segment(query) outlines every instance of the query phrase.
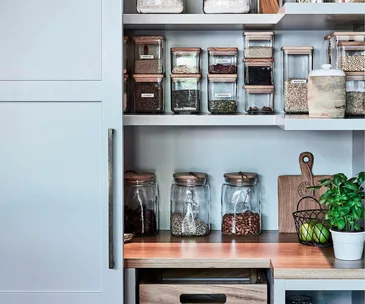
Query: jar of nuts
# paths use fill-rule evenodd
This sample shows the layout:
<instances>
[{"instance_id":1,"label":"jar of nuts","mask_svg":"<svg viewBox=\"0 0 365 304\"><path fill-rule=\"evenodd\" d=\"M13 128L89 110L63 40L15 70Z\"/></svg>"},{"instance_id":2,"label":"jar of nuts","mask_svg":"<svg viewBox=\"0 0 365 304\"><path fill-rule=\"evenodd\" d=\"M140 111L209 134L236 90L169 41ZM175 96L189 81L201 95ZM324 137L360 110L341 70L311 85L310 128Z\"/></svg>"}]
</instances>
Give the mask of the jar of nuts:
<instances>
[{"instance_id":1,"label":"jar of nuts","mask_svg":"<svg viewBox=\"0 0 365 304\"><path fill-rule=\"evenodd\" d=\"M222 209L222 235L235 235L239 236L256 235L261 234L261 206L258 173L243 172L238 172L224 173L225 182L222 187L221 197Z\"/></svg>"}]
</instances>

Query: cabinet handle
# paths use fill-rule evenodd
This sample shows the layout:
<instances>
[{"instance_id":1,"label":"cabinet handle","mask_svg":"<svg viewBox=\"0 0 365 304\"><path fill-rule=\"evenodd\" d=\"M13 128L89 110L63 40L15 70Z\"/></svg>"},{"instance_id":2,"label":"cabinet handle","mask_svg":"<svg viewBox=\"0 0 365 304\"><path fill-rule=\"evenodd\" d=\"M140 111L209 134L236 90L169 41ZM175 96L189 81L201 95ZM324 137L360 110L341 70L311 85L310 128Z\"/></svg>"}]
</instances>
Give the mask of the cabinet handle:
<instances>
[{"instance_id":1,"label":"cabinet handle","mask_svg":"<svg viewBox=\"0 0 365 304\"><path fill-rule=\"evenodd\" d=\"M109 243L108 247L109 265L109 269L114 269L114 254L113 249L114 251L113 236L113 146L114 148L113 139L114 129L108 129L108 233Z\"/></svg>"}]
</instances>

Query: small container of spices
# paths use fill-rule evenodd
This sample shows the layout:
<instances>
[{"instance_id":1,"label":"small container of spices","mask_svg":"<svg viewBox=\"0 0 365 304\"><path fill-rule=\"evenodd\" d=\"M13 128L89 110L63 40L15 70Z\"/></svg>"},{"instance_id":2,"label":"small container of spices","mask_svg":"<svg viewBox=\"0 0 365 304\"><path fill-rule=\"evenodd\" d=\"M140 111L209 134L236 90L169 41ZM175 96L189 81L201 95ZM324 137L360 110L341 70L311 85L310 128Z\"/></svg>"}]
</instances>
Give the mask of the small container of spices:
<instances>
[{"instance_id":1,"label":"small container of spices","mask_svg":"<svg viewBox=\"0 0 365 304\"><path fill-rule=\"evenodd\" d=\"M200 73L200 64L201 48L171 48L171 74L195 74Z\"/></svg>"},{"instance_id":2,"label":"small container of spices","mask_svg":"<svg viewBox=\"0 0 365 304\"><path fill-rule=\"evenodd\" d=\"M365 73L361 72L347 72L346 75L346 110L345 112L347 116L365 116Z\"/></svg>"},{"instance_id":3,"label":"small container of spices","mask_svg":"<svg viewBox=\"0 0 365 304\"><path fill-rule=\"evenodd\" d=\"M237 74L208 74L208 109L210 113L215 114L232 114L236 113L237 109Z\"/></svg>"},{"instance_id":4,"label":"small container of spices","mask_svg":"<svg viewBox=\"0 0 365 304\"><path fill-rule=\"evenodd\" d=\"M165 41L164 37L160 36L137 36L133 38L135 46L135 74L160 74L164 73L164 53Z\"/></svg>"},{"instance_id":5,"label":"small container of spices","mask_svg":"<svg viewBox=\"0 0 365 304\"><path fill-rule=\"evenodd\" d=\"M201 104L200 96L201 92L201 86L200 82L201 78L201 74L171 74L171 110L176 114L197 114L200 112Z\"/></svg>"},{"instance_id":6,"label":"small container of spices","mask_svg":"<svg viewBox=\"0 0 365 304\"><path fill-rule=\"evenodd\" d=\"M274 36L274 32L243 32L244 40L244 58L273 58Z\"/></svg>"},{"instance_id":7,"label":"small container of spices","mask_svg":"<svg viewBox=\"0 0 365 304\"><path fill-rule=\"evenodd\" d=\"M273 79L274 61L271 57L270 59L244 59L245 69L245 85L273 85Z\"/></svg>"},{"instance_id":8,"label":"small container of spices","mask_svg":"<svg viewBox=\"0 0 365 304\"><path fill-rule=\"evenodd\" d=\"M291 295L286 297L286 304L313 304L312 297L304 295Z\"/></svg>"},{"instance_id":9,"label":"small container of spices","mask_svg":"<svg viewBox=\"0 0 365 304\"><path fill-rule=\"evenodd\" d=\"M236 74L237 72L238 52L238 48L234 47L209 47L208 50L208 58L209 74Z\"/></svg>"},{"instance_id":10,"label":"small container of spices","mask_svg":"<svg viewBox=\"0 0 365 304\"><path fill-rule=\"evenodd\" d=\"M249 114L274 114L274 85L264 86L260 86L244 85L245 92L246 106L246 112Z\"/></svg>"},{"instance_id":11,"label":"small container of spices","mask_svg":"<svg viewBox=\"0 0 365 304\"><path fill-rule=\"evenodd\" d=\"M130 110L130 106L128 102L128 74L124 74L124 78L123 95L123 111L124 113L128 113Z\"/></svg>"},{"instance_id":12,"label":"small container of spices","mask_svg":"<svg viewBox=\"0 0 365 304\"><path fill-rule=\"evenodd\" d=\"M345 72L365 72L365 42L339 42L337 52L338 52L337 61L337 69L341 69Z\"/></svg>"}]
</instances>

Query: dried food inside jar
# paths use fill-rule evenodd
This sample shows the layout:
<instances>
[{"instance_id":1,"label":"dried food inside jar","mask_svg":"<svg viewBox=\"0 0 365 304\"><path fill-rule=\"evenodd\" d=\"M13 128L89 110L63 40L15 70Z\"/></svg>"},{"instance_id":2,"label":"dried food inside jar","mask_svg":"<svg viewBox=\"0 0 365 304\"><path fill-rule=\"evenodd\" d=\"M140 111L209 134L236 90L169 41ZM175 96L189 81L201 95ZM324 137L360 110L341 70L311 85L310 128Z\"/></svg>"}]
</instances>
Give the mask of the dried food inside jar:
<instances>
[{"instance_id":1,"label":"dried food inside jar","mask_svg":"<svg viewBox=\"0 0 365 304\"><path fill-rule=\"evenodd\" d=\"M246 85L244 86L246 98L246 110L248 114L274 114L274 85L266 86L258 86Z\"/></svg>"},{"instance_id":2,"label":"dried food inside jar","mask_svg":"<svg viewBox=\"0 0 365 304\"><path fill-rule=\"evenodd\" d=\"M204 236L210 233L209 225L199 218L197 217L188 216L188 214L183 214L178 212L174 212L171 216L170 223L171 234L175 236Z\"/></svg>"},{"instance_id":3,"label":"dried food inside jar","mask_svg":"<svg viewBox=\"0 0 365 304\"><path fill-rule=\"evenodd\" d=\"M208 109L210 113L215 114L234 114L237 110L237 75L229 74L224 75L208 74Z\"/></svg>"},{"instance_id":4,"label":"dried food inside jar","mask_svg":"<svg viewBox=\"0 0 365 304\"><path fill-rule=\"evenodd\" d=\"M171 75L171 110L176 114L196 114L200 112L200 107L201 103L200 98L201 93L200 90L200 84L201 74L186 74L184 75Z\"/></svg>"},{"instance_id":5,"label":"dried food inside jar","mask_svg":"<svg viewBox=\"0 0 365 304\"><path fill-rule=\"evenodd\" d=\"M125 231L129 233L133 233L137 236L151 236L156 234L158 230L157 227L157 218L154 209L148 209L145 204L136 208L136 209L129 208L128 206L125 206Z\"/></svg>"},{"instance_id":6,"label":"dried food inside jar","mask_svg":"<svg viewBox=\"0 0 365 304\"><path fill-rule=\"evenodd\" d=\"M137 0L137 11L140 13L151 13L149 14L158 13L174 13L176 14L183 13L184 9L185 0L166 0L162 1L150 0Z\"/></svg>"},{"instance_id":7,"label":"dried food inside jar","mask_svg":"<svg viewBox=\"0 0 365 304\"><path fill-rule=\"evenodd\" d=\"M222 221L222 235L235 235L239 236L258 235L261 233L261 223L260 214L248 210L242 213L228 213L223 216Z\"/></svg>"},{"instance_id":8,"label":"dried food inside jar","mask_svg":"<svg viewBox=\"0 0 365 304\"><path fill-rule=\"evenodd\" d=\"M308 96L307 83L307 79L296 79L290 78L285 80L284 85L284 111L287 113L300 113L305 114L303 113L308 113Z\"/></svg>"},{"instance_id":9,"label":"dried food inside jar","mask_svg":"<svg viewBox=\"0 0 365 304\"><path fill-rule=\"evenodd\" d=\"M365 116L365 74L362 72L352 72L346 74L346 110L345 112L347 116Z\"/></svg>"},{"instance_id":10,"label":"dried food inside jar","mask_svg":"<svg viewBox=\"0 0 365 304\"><path fill-rule=\"evenodd\" d=\"M273 58L273 42L274 36L273 32L243 32L244 40L244 47L245 45L244 54L244 58Z\"/></svg>"},{"instance_id":11,"label":"dried food inside jar","mask_svg":"<svg viewBox=\"0 0 365 304\"><path fill-rule=\"evenodd\" d=\"M248 13L250 10L250 1L248 0L232 0L228 1L212 0L204 0L203 11L207 14L222 14L239 13L243 14L244 13Z\"/></svg>"},{"instance_id":12,"label":"dried food inside jar","mask_svg":"<svg viewBox=\"0 0 365 304\"><path fill-rule=\"evenodd\" d=\"M229 47L225 48L221 47L212 47L208 49L208 56L209 74L237 74L237 70L238 48L234 47Z\"/></svg>"},{"instance_id":13,"label":"dried food inside jar","mask_svg":"<svg viewBox=\"0 0 365 304\"><path fill-rule=\"evenodd\" d=\"M133 38L135 45L135 74L159 74L164 73L164 47L165 41L164 37L160 36L137 36Z\"/></svg>"},{"instance_id":14,"label":"dried food inside jar","mask_svg":"<svg viewBox=\"0 0 365 304\"><path fill-rule=\"evenodd\" d=\"M338 50L340 54L339 58L340 62L340 67L343 71L348 72L361 72L365 71L365 42L338 42Z\"/></svg>"},{"instance_id":15,"label":"dried food inside jar","mask_svg":"<svg viewBox=\"0 0 365 304\"><path fill-rule=\"evenodd\" d=\"M201 48L171 48L171 53L172 67L171 69L173 74L196 74L200 73L200 62Z\"/></svg>"},{"instance_id":16,"label":"dried food inside jar","mask_svg":"<svg viewBox=\"0 0 365 304\"><path fill-rule=\"evenodd\" d=\"M244 59L245 69L245 85L273 85L273 59Z\"/></svg>"}]
</instances>

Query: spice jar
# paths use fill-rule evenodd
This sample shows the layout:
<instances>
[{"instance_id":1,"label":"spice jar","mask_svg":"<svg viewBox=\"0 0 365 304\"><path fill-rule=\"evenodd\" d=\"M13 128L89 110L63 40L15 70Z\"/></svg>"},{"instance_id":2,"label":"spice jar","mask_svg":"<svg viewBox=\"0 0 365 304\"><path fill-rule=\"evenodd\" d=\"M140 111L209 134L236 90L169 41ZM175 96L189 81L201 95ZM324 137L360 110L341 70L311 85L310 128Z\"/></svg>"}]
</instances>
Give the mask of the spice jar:
<instances>
[{"instance_id":1,"label":"spice jar","mask_svg":"<svg viewBox=\"0 0 365 304\"><path fill-rule=\"evenodd\" d=\"M244 32L244 58L272 58L273 56L274 36L274 32Z\"/></svg>"},{"instance_id":2,"label":"spice jar","mask_svg":"<svg viewBox=\"0 0 365 304\"><path fill-rule=\"evenodd\" d=\"M127 86L128 82L128 74L124 74L124 79L123 96L123 112L126 113L130 110L129 104L128 101L128 94L127 96L128 88Z\"/></svg>"},{"instance_id":3,"label":"spice jar","mask_svg":"<svg viewBox=\"0 0 365 304\"><path fill-rule=\"evenodd\" d=\"M185 2L185 0L137 0L137 9L138 13L173 13L177 14L182 13L184 12Z\"/></svg>"},{"instance_id":4,"label":"spice jar","mask_svg":"<svg viewBox=\"0 0 365 304\"><path fill-rule=\"evenodd\" d=\"M216 0L204 0L203 11L207 14L221 14L244 13L248 13L250 10L250 0L232 0L228 1Z\"/></svg>"},{"instance_id":5,"label":"spice jar","mask_svg":"<svg viewBox=\"0 0 365 304\"><path fill-rule=\"evenodd\" d=\"M244 85L245 92L246 106L246 112L249 114L274 114L274 85L268 86L258 86Z\"/></svg>"},{"instance_id":6,"label":"spice jar","mask_svg":"<svg viewBox=\"0 0 365 304\"><path fill-rule=\"evenodd\" d=\"M124 58L123 63L124 64L123 71L124 74L127 73L127 49L128 37L126 36L124 36L123 53Z\"/></svg>"},{"instance_id":7,"label":"spice jar","mask_svg":"<svg viewBox=\"0 0 365 304\"><path fill-rule=\"evenodd\" d=\"M163 74L150 75L144 74L135 74L133 76L135 81L134 90L134 111L137 113L145 113L158 114L164 112L163 83Z\"/></svg>"},{"instance_id":8,"label":"spice jar","mask_svg":"<svg viewBox=\"0 0 365 304\"><path fill-rule=\"evenodd\" d=\"M151 172L146 172L126 171L124 175L124 194L125 210L124 214L125 218L125 233L133 233L137 236L148 236L155 235L158 230L158 206L159 202L158 189L155 174Z\"/></svg>"},{"instance_id":9,"label":"spice jar","mask_svg":"<svg viewBox=\"0 0 365 304\"><path fill-rule=\"evenodd\" d=\"M245 85L273 85L273 69L274 71L273 65L274 60L272 58L268 59L244 59L245 69Z\"/></svg>"},{"instance_id":10,"label":"spice jar","mask_svg":"<svg viewBox=\"0 0 365 304\"><path fill-rule=\"evenodd\" d=\"M200 73L200 62L201 48L171 48L171 70L173 74L193 74Z\"/></svg>"},{"instance_id":11,"label":"spice jar","mask_svg":"<svg viewBox=\"0 0 365 304\"><path fill-rule=\"evenodd\" d=\"M201 92L200 85L201 74L185 74L177 75L171 74L171 110L176 114L196 114L200 112L200 108L201 104L200 97Z\"/></svg>"},{"instance_id":12,"label":"spice jar","mask_svg":"<svg viewBox=\"0 0 365 304\"><path fill-rule=\"evenodd\" d=\"M234 47L229 47L225 48L221 47L216 48L210 47L208 50L208 56L209 74L237 74L237 70L238 48Z\"/></svg>"},{"instance_id":13,"label":"spice jar","mask_svg":"<svg viewBox=\"0 0 365 304\"><path fill-rule=\"evenodd\" d=\"M313 68L313 47L282 47L283 55L283 84L284 106L284 111L289 114L298 113L308 113L307 79L309 73Z\"/></svg>"},{"instance_id":14,"label":"spice jar","mask_svg":"<svg viewBox=\"0 0 365 304\"><path fill-rule=\"evenodd\" d=\"M160 36L137 36L133 38L135 45L135 74L160 74L164 73L164 37Z\"/></svg>"},{"instance_id":15,"label":"spice jar","mask_svg":"<svg viewBox=\"0 0 365 304\"><path fill-rule=\"evenodd\" d=\"M225 182L222 186L221 196L222 212L222 235L235 235L239 236L256 235L261 234L261 206L258 173L242 172L224 173Z\"/></svg>"},{"instance_id":16,"label":"spice jar","mask_svg":"<svg viewBox=\"0 0 365 304\"><path fill-rule=\"evenodd\" d=\"M171 189L171 219L170 217L171 234L175 236L202 236L210 234L210 188L208 182L208 177L206 173L192 172L179 172L173 174L174 180Z\"/></svg>"},{"instance_id":17,"label":"spice jar","mask_svg":"<svg viewBox=\"0 0 365 304\"><path fill-rule=\"evenodd\" d=\"M210 113L215 114L234 114L237 110L237 74L208 74L208 109Z\"/></svg>"},{"instance_id":18,"label":"spice jar","mask_svg":"<svg viewBox=\"0 0 365 304\"><path fill-rule=\"evenodd\" d=\"M339 42L338 45L337 68L342 70L346 72L352 72L365 71L365 42Z\"/></svg>"},{"instance_id":19,"label":"spice jar","mask_svg":"<svg viewBox=\"0 0 365 304\"><path fill-rule=\"evenodd\" d=\"M286 304L313 304L312 299L312 297L304 295L294 295L290 296L287 296L286 299Z\"/></svg>"},{"instance_id":20,"label":"spice jar","mask_svg":"<svg viewBox=\"0 0 365 304\"><path fill-rule=\"evenodd\" d=\"M361 72L350 72L346 74L346 115L351 116L365 116L365 73Z\"/></svg>"}]
</instances>

